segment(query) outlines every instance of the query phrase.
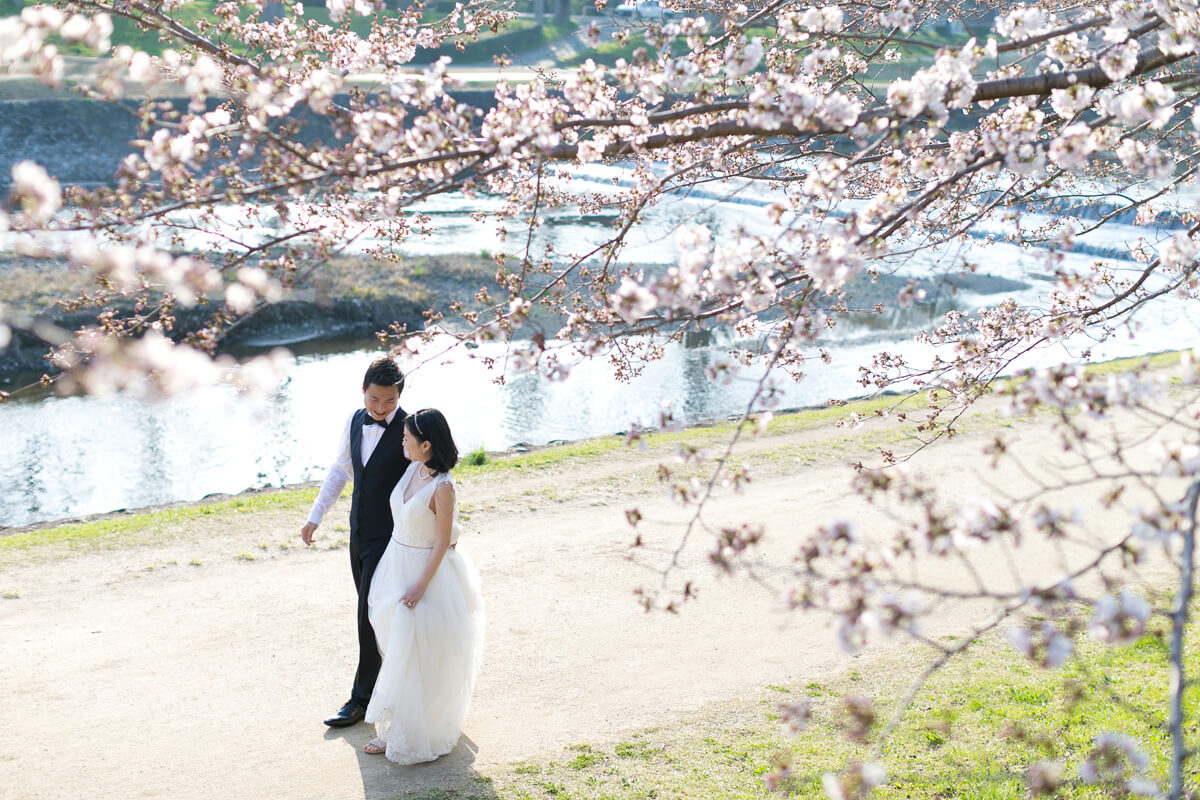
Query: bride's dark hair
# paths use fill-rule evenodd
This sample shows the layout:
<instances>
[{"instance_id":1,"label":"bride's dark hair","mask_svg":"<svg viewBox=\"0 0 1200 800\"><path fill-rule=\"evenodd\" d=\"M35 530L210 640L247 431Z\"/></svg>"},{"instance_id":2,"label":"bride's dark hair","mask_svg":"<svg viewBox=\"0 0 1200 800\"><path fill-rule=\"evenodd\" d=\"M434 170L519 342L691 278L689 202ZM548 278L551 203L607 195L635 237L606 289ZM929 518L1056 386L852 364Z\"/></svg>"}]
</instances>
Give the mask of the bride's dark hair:
<instances>
[{"instance_id":1,"label":"bride's dark hair","mask_svg":"<svg viewBox=\"0 0 1200 800\"><path fill-rule=\"evenodd\" d=\"M449 472L456 464L458 459L458 450L453 438L447 421L442 413L436 409L426 408L409 414L405 419L405 426L420 442L429 442L431 446L431 453L426 465L429 469L439 473Z\"/></svg>"}]
</instances>

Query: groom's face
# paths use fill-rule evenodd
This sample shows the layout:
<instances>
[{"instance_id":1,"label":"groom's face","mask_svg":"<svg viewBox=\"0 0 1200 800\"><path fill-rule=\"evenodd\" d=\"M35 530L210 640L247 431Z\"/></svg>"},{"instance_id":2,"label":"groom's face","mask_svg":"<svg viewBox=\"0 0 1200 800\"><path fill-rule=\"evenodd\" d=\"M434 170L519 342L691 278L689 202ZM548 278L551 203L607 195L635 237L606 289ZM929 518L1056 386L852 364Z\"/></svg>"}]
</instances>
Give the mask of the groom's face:
<instances>
[{"instance_id":1,"label":"groom's face","mask_svg":"<svg viewBox=\"0 0 1200 800\"><path fill-rule=\"evenodd\" d=\"M369 384L364 391L364 405L369 414L376 420L383 420L397 407L399 398L399 389L394 385L382 386L375 384Z\"/></svg>"}]
</instances>

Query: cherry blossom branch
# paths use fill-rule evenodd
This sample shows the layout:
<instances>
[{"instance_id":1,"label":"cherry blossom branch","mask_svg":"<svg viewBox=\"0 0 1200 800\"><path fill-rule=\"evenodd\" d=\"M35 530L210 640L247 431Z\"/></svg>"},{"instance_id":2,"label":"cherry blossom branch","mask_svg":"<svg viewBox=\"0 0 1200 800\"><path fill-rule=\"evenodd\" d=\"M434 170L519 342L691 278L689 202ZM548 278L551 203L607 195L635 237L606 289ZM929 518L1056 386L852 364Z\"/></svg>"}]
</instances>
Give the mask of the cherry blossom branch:
<instances>
[{"instance_id":1,"label":"cherry blossom branch","mask_svg":"<svg viewBox=\"0 0 1200 800\"><path fill-rule=\"evenodd\" d=\"M1187 525L1181 533L1183 538L1180 559L1180 582L1175 607L1171 613L1171 629L1169 667L1169 716L1168 723L1172 745L1172 756L1170 764L1170 780L1168 796L1171 800L1183 800L1183 769L1189 754L1185 747L1183 699L1187 684L1184 662L1184 636L1189 614L1189 605L1193 596L1194 557L1197 519L1197 505L1200 500L1200 481L1194 481L1189 488L1184 503Z\"/></svg>"}]
</instances>

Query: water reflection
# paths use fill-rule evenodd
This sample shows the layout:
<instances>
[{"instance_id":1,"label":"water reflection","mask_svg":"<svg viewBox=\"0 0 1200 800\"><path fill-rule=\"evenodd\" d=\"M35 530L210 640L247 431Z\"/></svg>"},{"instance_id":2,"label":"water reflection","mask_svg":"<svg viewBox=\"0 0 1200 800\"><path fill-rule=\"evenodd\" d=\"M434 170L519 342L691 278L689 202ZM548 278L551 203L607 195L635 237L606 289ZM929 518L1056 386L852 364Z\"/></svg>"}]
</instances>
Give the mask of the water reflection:
<instances>
[{"instance_id":1,"label":"water reflection","mask_svg":"<svg viewBox=\"0 0 1200 800\"><path fill-rule=\"evenodd\" d=\"M0 405L0 526L18 526L51 519L200 498L210 494L320 479L328 465L347 415L361 404L361 378L366 365L377 351L366 344L348 351L303 353L290 376L273 396L253 403L221 387L208 388L156 405L125 395L106 398L48 396ZM492 452L519 444L588 437L628 430L632 423L653 424L665 406L682 422L725 417L745 411L762 374L762 367L746 368L730 383L712 382L705 372L729 350L727 342L700 347L665 345L662 356L627 383L616 379L611 365L602 358L581 363L561 382L530 373L510 373L502 385L483 360L491 357L502 365L505 353L499 345L461 351L411 370L401 399L405 408L438 407L445 411L463 453L481 446ZM811 406L862 394L856 369L880 349L881 332L857 330L827 344L832 362L814 367L802 381L781 380L781 408ZM1147 319L1137 338L1120 337L1091 350L1092 359L1112 358L1178 346L1180 331L1200 331L1200 310L1168 306L1158 319ZM1045 350L1013 368L1079 358L1082 347ZM891 348L919 361L929 352L913 341L890 342Z\"/></svg>"},{"instance_id":2,"label":"water reflection","mask_svg":"<svg viewBox=\"0 0 1200 800\"><path fill-rule=\"evenodd\" d=\"M324 473L346 416L361 403L361 373L376 351L364 347L349 352L302 355L292 374L272 397L252 403L223 388L207 388L155 405L125 394L106 398L50 396L0 405L0 526L18 526L50 519L199 498L205 495L317 479ZM500 385L482 357L504 358L499 347L464 353L412 370L401 401L409 409L436 405L448 415L461 449L503 450L516 444L580 438L627 430L632 422L651 423L668 404L683 421L722 416L737 412L753 388L751 379L719 387L706 379L705 370L725 347L690 349L671 345L632 382L616 381L610 365L601 359L580 364L565 381L552 381L533 373L513 373ZM814 382L787 397L792 406L822 402L834 393L833 384Z\"/></svg>"}]
</instances>

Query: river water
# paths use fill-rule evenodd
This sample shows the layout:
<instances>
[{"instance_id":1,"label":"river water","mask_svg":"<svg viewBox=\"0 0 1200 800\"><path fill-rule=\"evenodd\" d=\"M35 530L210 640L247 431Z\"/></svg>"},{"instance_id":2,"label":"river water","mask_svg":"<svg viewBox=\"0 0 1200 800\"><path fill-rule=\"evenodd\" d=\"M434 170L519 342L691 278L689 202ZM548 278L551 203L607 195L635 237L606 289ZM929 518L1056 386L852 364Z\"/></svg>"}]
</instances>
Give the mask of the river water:
<instances>
[{"instance_id":1,"label":"river water","mask_svg":"<svg viewBox=\"0 0 1200 800\"><path fill-rule=\"evenodd\" d=\"M299 348L295 367L273 396L251 401L224 387L205 388L161 403L148 403L126 394L103 398L39 395L0 405L0 526L8 527L317 479L324 474L346 416L361 403L361 375L378 348L373 342L344 342ZM503 450L517 445L583 438L628 430L632 424L652 424L666 407L682 422L726 417L745 411L763 368L749 368L727 385L709 380L705 370L729 348L719 335L714 343L695 347L667 345L664 357L628 383L617 381L603 358L579 364L564 381L553 381L536 374L509 372L501 385L482 357L504 358L500 344L459 352L431 363L406 365L411 371L401 403L409 410L432 405L446 412L461 450ZM912 339L919 328L930 323L932 310L919 309L887 318L838 326L823 343L831 363L814 359L803 381L783 381L780 408L811 406L864 394L856 369L885 347L920 361L931 353ZM709 224L719 239L761 225L764 198L747 192L732 198L696 193L652 209L622 258L642 264L668 264L675 258L674 231L682 222ZM1200 342L1200 311L1179 301L1164 300L1133 330L1100 343L1074 340L1027 357L1014 368L1079 359L1087 348L1093 360L1173 349ZM1001 295L958 293L950 303L967 311L1012 295L1021 303L1038 303L1049 283L1040 253L1003 244L984 246L969 240L952 255L980 263L980 272L1012 281ZM458 253L467 240L473 249L502 250L514 247L470 217L468 201L448 195L426 205L439 232L405 246L412 253ZM1116 255L1138 236L1162 237L1171 232L1117 224L1086 240L1064 263L1082 270L1099 255L1118 273L1134 274L1140 265ZM555 212L535 239L535 248L552 242L557 252L572 252L602 240L611 230L604 219L582 219L571 208ZM898 265L903 275L922 278L944 269L931 256ZM597 188L621 171L597 167L593 174ZM365 250L375 244L368 232L356 243ZM202 249L212 243L194 238L187 245ZM230 218L244 215L245 209L230 209Z\"/></svg>"}]
</instances>

